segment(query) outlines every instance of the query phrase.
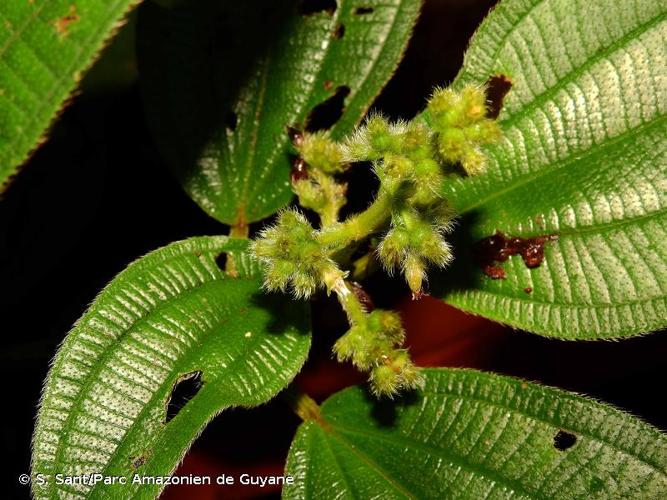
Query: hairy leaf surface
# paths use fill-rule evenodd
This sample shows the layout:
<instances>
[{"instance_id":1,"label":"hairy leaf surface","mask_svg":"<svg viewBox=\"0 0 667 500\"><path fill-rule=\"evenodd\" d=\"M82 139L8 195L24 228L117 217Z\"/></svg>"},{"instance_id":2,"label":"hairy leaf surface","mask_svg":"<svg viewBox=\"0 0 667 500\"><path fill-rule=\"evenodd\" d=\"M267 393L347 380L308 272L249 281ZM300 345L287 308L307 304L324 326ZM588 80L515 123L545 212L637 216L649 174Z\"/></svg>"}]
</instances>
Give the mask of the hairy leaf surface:
<instances>
[{"instance_id":1,"label":"hairy leaf surface","mask_svg":"<svg viewBox=\"0 0 667 500\"><path fill-rule=\"evenodd\" d=\"M4 189L6 183L40 141L45 131L79 81L82 73L91 63L104 44L118 26L123 16L139 0L37 0L13 1L1 1L0 8L0 192Z\"/></svg>"},{"instance_id":2,"label":"hairy leaf surface","mask_svg":"<svg viewBox=\"0 0 667 500\"><path fill-rule=\"evenodd\" d=\"M242 224L267 217L290 201L292 194L289 182L290 169L288 127L330 128L334 137L350 131L364 115L400 60L419 12L420 0L340 0L328 3L308 0L281 2L270 1L224 2L207 0L185 3L170 10L146 3L139 14L139 63L147 111L157 144L191 197L210 215L227 224ZM309 113L326 101L313 115Z\"/></svg>"},{"instance_id":3,"label":"hairy leaf surface","mask_svg":"<svg viewBox=\"0 0 667 500\"><path fill-rule=\"evenodd\" d=\"M666 120L667 92L665 41L667 30L665 3L651 0L624 1L608 0L505 0L488 16L474 37L455 85L484 82L492 75L507 75L513 84L499 118L505 137L501 144L487 148L491 158L487 174L478 177L448 182L444 192L462 216L468 244L500 231L509 236L557 235L557 240L546 244L544 264L529 270L517 255L504 264L506 279L493 280L482 274L471 245L460 248L449 288L443 293L446 301L465 310L541 334L570 339L620 338L667 326L667 214Z\"/></svg>"},{"instance_id":4,"label":"hairy leaf surface","mask_svg":"<svg viewBox=\"0 0 667 500\"><path fill-rule=\"evenodd\" d=\"M310 344L308 315L303 305L260 293L261 275L253 262L243 253L248 242L220 237L200 237L178 242L153 252L131 264L104 289L65 340L56 357L45 386L34 439L33 478L42 473L48 481L43 486L33 479L34 493L37 498L67 497L72 498L154 498L162 487L131 484L132 475L160 476L169 474L207 422L220 411L231 406L253 406L265 402L286 386L304 362ZM69 476L93 473L131 478L126 486L55 485L54 473ZM175 389L187 379L195 384L187 398L169 403L179 391ZM228 260L227 273L219 268L215 260L224 253Z\"/></svg>"},{"instance_id":5,"label":"hairy leaf surface","mask_svg":"<svg viewBox=\"0 0 667 500\"><path fill-rule=\"evenodd\" d=\"M322 406L320 420L309 420L301 425L290 450L286 472L294 477L294 485L284 490L284 498L463 498L467 499L620 498L664 498L667 493L667 438L656 429L623 412L581 396L507 377L460 369L425 369L426 384L423 390L396 401L378 401L359 387L347 389L329 398Z\"/></svg>"}]
</instances>

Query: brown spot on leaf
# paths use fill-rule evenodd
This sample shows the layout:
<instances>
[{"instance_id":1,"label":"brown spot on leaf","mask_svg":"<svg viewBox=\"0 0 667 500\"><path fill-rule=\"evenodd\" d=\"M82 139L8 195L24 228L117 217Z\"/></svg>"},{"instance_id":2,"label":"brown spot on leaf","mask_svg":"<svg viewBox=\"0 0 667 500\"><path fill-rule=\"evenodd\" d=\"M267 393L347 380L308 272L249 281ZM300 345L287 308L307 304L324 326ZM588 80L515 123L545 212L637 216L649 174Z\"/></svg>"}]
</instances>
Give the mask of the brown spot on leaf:
<instances>
[{"instance_id":1,"label":"brown spot on leaf","mask_svg":"<svg viewBox=\"0 0 667 500\"><path fill-rule=\"evenodd\" d=\"M299 182L308 178L308 164L300 157L296 157L292 160L291 175L291 180L292 184Z\"/></svg>"},{"instance_id":2,"label":"brown spot on leaf","mask_svg":"<svg viewBox=\"0 0 667 500\"><path fill-rule=\"evenodd\" d=\"M56 30L59 35L64 36L68 35L70 25L74 23L80 19L80 16L77 14L75 5L70 5L69 12L64 16L54 21L54 25Z\"/></svg>"},{"instance_id":3,"label":"brown spot on leaf","mask_svg":"<svg viewBox=\"0 0 667 500\"><path fill-rule=\"evenodd\" d=\"M333 34L334 38L338 40L342 39L345 33L345 25L343 24L338 24Z\"/></svg>"},{"instance_id":4,"label":"brown spot on leaf","mask_svg":"<svg viewBox=\"0 0 667 500\"><path fill-rule=\"evenodd\" d=\"M287 133L290 140L294 147L299 148L303 142L304 137L303 132L299 129L294 127L288 126L287 129Z\"/></svg>"},{"instance_id":5,"label":"brown spot on leaf","mask_svg":"<svg viewBox=\"0 0 667 500\"><path fill-rule=\"evenodd\" d=\"M531 287L526 287L525 289L524 287L524 292L528 294L532 293L533 292L533 288Z\"/></svg>"},{"instance_id":6,"label":"brown spot on leaf","mask_svg":"<svg viewBox=\"0 0 667 500\"><path fill-rule=\"evenodd\" d=\"M512 87L512 81L508 76L501 74L490 77L487 83L486 89L487 103L487 116L491 118L497 118L499 115L502 108L505 97Z\"/></svg>"},{"instance_id":7,"label":"brown spot on leaf","mask_svg":"<svg viewBox=\"0 0 667 500\"><path fill-rule=\"evenodd\" d=\"M133 469L137 469L145 463L146 459L143 455L138 455L140 456L133 457L130 459L131 465Z\"/></svg>"},{"instance_id":8,"label":"brown spot on leaf","mask_svg":"<svg viewBox=\"0 0 667 500\"><path fill-rule=\"evenodd\" d=\"M504 269L497 264L507 261L510 256L520 254L527 268L535 268L542 264L544 257L544 248L545 244L558 238L555 234L537 236L530 238L526 238L506 236L498 230L495 234L477 242L475 252L476 259L487 276L493 279L504 279L506 275Z\"/></svg>"},{"instance_id":9,"label":"brown spot on leaf","mask_svg":"<svg viewBox=\"0 0 667 500\"><path fill-rule=\"evenodd\" d=\"M330 80L325 80L323 85L325 90L329 91L333 89L333 82Z\"/></svg>"}]
</instances>

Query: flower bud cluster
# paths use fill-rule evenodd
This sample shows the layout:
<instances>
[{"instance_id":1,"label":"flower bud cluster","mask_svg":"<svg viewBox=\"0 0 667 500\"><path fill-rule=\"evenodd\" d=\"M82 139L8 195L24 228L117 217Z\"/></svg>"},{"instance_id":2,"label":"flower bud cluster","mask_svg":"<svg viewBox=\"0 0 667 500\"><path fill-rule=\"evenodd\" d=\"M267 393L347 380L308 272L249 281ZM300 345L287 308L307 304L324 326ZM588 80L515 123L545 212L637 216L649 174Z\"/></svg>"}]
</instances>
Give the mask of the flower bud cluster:
<instances>
[{"instance_id":1,"label":"flower bud cluster","mask_svg":"<svg viewBox=\"0 0 667 500\"><path fill-rule=\"evenodd\" d=\"M320 287L325 283L325 277L338 276L343 278L344 274L330 257L325 249L316 240L315 231L303 215L294 210L285 210L279 214L276 224L262 231L257 239L252 242L251 251L264 265L265 270L264 281L265 288L270 291L285 291L289 290L298 298L308 298Z\"/></svg>"},{"instance_id":2,"label":"flower bud cluster","mask_svg":"<svg viewBox=\"0 0 667 500\"><path fill-rule=\"evenodd\" d=\"M347 333L340 338L334 346L334 351L339 361L350 361L361 370L370 372L371 388L375 394L379 396L383 395L390 396L402 390L416 388L421 384L422 380L417 368L410 359L407 350L398 348L404 342L404 333L399 316L394 312L377 309L367 314L361 321L354 324Z\"/></svg>"},{"instance_id":3,"label":"flower bud cluster","mask_svg":"<svg viewBox=\"0 0 667 500\"><path fill-rule=\"evenodd\" d=\"M337 222L339 212L346 201L347 184L336 182L334 175L344 172L350 166L343 161L343 155L341 145L331 140L323 131L318 133L303 135L299 133L293 143L300 155L299 161L301 166L304 170L301 175L292 177L292 186L301 206L311 209L320 215L324 226L330 225Z\"/></svg>"},{"instance_id":4,"label":"flower bud cluster","mask_svg":"<svg viewBox=\"0 0 667 500\"><path fill-rule=\"evenodd\" d=\"M428 125L422 119L405 122L390 123L379 115L373 115L348 139L339 143L331 140L326 133L294 134L292 141L300 156L292 178L292 186L302 206L314 210L321 218L321 228L317 230L296 210L287 210L280 213L276 224L263 231L251 247L255 255L265 265L265 287L270 290L290 290L296 297L308 297L321 286L336 295L349 320L350 330L336 342L334 350L339 361L349 360L359 369L370 372L371 389L378 395L392 395L401 390L418 387L421 382L420 374L403 347L404 333L396 313L380 310L369 312L354 293L337 261L351 253L342 251L373 234L378 236L377 257L387 271L402 272L415 297L421 296L429 265L444 267L452 258L452 251L444 236L451 230L453 213L440 193L447 178L446 167L459 162L469 176L483 172L486 160L481 147L500 138L500 130L495 121L487 117L485 94L483 87L469 86L458 92L448 89L436 90L427 105ZM346 185L335 178L355 162L371 162L380 182L378 196L366 210L339 223L339 211L346 202Z\"/></svg>"},{"instance_id":5,"label":"flower bud cluster","mask_svg":"<svg viewBox=\"0 0 667 500\"><path fill-rule=\"evenodd\" d=\"M470 85L466 87L459 93L449 89L439 89L434 92L428 104L427 109L431 119L431 126L436 134L437 150L444 161L452 163L460 163L468 175L480 174L484 168L486 158L480 149L481 145L487 144L497 141L501 134L500 129L496 121L487 117L486 97L483 87Z\"/></svg>"}]
</instances>

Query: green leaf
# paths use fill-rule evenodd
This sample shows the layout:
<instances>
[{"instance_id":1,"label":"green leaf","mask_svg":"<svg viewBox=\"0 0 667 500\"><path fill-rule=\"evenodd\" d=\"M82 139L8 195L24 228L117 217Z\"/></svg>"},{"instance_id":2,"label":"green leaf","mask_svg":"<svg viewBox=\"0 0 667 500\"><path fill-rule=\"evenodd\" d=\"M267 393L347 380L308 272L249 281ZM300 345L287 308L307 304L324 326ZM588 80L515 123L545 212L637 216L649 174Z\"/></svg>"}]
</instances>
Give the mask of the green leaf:
<instances>
[{"instance_id":1,"label":"green leaf","mask_svg":"<svg viewBox=\"0 0 667 500\"><path fill-rule=\"evenodd\" d=\"M300 368L309 350L308 317L305 306L261 293L261 272L244 252L248 242L220 237L199 237L175 243L144 256L118 275L101 293L71 331L59 351L46 382L33 443L33 485L36 498L70 497L155 498L161 489L160 485L142 486L135 484L104 486L55 484L54 474L75 475L96 473L108 476L166 476L174 469L191 443L211 418L229 406L254 406L267 401L288 384ZM176 415L168 418L169 400L177 384L187 378L201 382L199 390L188 402L176 402ZM220 254L227 255L228 271L224 273L215 263ZM44 474L46 485L37 481L37 474Z\"/></svg>"},{"instance_id":2,"label":"green leaf","mask_svg":"<svg viewBox=\"0 0 667 500\"><path fill-rule=\"evenodd\" d=\"M139 0L115 0L101 2L97 0L27 0L23 1L3 1L0 7L0 192L4 189L9 178L26 159L31 151L44 139L43 134L81 78L83 72L91 63L106 41L115 31L124 15Z\"/></svg>"},{"instance_id":3,"label":"green leaf","mask_svg":"<svg viewBox=\"0 0 667 500\"><path fill-rule=\"evenodd\" d=\"M265 1L225 2L207 0L184 3L170 10L146 3L140 11L138 42L139 67L149 121L158 146L191 197L210 215L227 224L241 224L266 218L291 200L288 126L303 127L314 108L331 98L329 112L344 105L343 114L331 130L335 138L351 130L365 114L373 100L393 72L402 55L419 12L421 0L338 0L336 9L306 14L299 13L299 8L308 9L323 3L308 0L284 2Z\"/></svg>"},{"instance_id":4,"label":"green leaf","mask_svg":"<svg viewBox=\"0 0 667 500\"><path fill-rule=\"evenodd\" d=\"M426 388L396 402L376 400L359 387L347 389L331 397L321 406L321 418L307 421L299 428L289 454L286 473L294 477L294 485L284 488L284 498L490 498L665 498L667 494L667 438L656 429L614 408L577 395L507 377L460 369L425 369Z\"/></svg>"},{"instance_id":5,"label":"green leaf","mask_svg":"<svg viewBox=\"0 0 667 500\"><path fill-rule=\"evenodd\" d=\"M469 242L493 235L497 230L511 236L559 235L557 241L546 244L544 264L535 269L527 269L518 255L504 264L507 279L493 280L483 274L464 244L444 299L459 308L544 335L570 339L623 338L667 326L667 211L666 121L665 38L667 31L665 3L646 0L631 2L612 0L505 0L488 16L474 37L455 85L484 82L492 75L506 74L514 82L499 118L505 135L501 144L488 148L490 163L486 175L449 182L444 193L461 214Z\"/></svg>"}]
</instances>

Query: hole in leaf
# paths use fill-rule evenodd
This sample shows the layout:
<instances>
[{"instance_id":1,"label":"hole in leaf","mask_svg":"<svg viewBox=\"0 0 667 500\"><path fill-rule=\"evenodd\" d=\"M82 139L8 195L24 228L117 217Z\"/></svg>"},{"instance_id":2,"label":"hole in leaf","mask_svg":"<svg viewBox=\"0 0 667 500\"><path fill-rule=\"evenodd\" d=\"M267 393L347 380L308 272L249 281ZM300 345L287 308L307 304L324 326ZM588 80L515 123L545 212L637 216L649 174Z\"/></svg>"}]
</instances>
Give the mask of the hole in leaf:
<instances>
[{"instance_id":1,"label":"hole in leaf","mask_svg":"<svg viewBox=\"0 0 667 500\"><path fill-rule=\"evenodd\" d=\"M486 93L488 110L487 111L487 116L491 118L497 118L499 115L503 105L504 99L512 87L512 82L510 78L501 74L490 77L487 82Z\"/></svg>"},{"instance_id":2,"label":"hole in leaf","mask_svg":"<svg viewBox=\"0 0 667 500\"><path fill-rule=\"evenodd\" d=\"M217 265L223 272L226 271L227 257L227 252L223 252L216 256L215 261Z\"/></svg>"},{"instance_id":3,"label":"hole in leaf","mask_svg":"<svg viewBox=\"0 0 667 500\"><path fill-rule=\"evenodd\" d=\"M556 449L560 451L564 451L572 447L576 443L577 439L575 435L563 430L559 430L554 437L553 444Z\"/></svg>"},{"instance_id":4,"label":"hole in leaf","mask_svg":"<svg viewBox=\"0 0 667 500\"><path fill-rule=\"evenodd\" d=\"M305 130L312 132L329 129L339 120L343 113L345 99L350 93L350 88L346 86L338 86L334 94L329 98L315 107L309 114L306 121L307 125Z\"/></svg>"},{"instance_id":5,"label":"hole in leaf","mask_svg":"<svg viewBox=\"0 0 667 500\"><path fill-rule=\"evenodd\" d=\"M333 15L337 7L336 0L302 0L299 6L299 10L300 14L305 15L310 15L322 12L325 12L330 15Z\"/></svg>"},{"instance_id":6,"label":"hole in leaf","mask_svg":"<svg viewBox=\"0 0 667 500\"><path fill-rule=\"evenodd\" d=\"M374 12L374 7L363 6L355 9L354 14L357 15L365 15L370 14Z\"/></svg>"},{"instance_id":7,"label":"hole in leaf","mask_svg":"<svg viewBox=\"0 0 667 500\"><path fill-rule=\"evenodd\" d=\"M343 24L338 24L333 34L334 38L338 40L342 39L345 33L345 25Z\"/></svg>"},{"instance_id":8,"label":"hole in leaf","mask_svg":"<svg viewBox=\"0 0 667 500\"><path fill-rule=\"evenodd\" d=\"M166 418L165 423L170 422L180 411L199 391L203 384L201 380L202 371L194 371L180 376L175 383L168 401L167 406Z\"/></svg>"},{"instance_id":9,"label":"hole in leaf","mask_svg":"<svg viewBox=\"0 0 667 500\"><path fill-rule=\"evenodd\" d=\"M231 131L235 131L237 126L238 120L237 114L231 111L225 115L225 124L227 128Z\"/></svg>"}]
</instances>

